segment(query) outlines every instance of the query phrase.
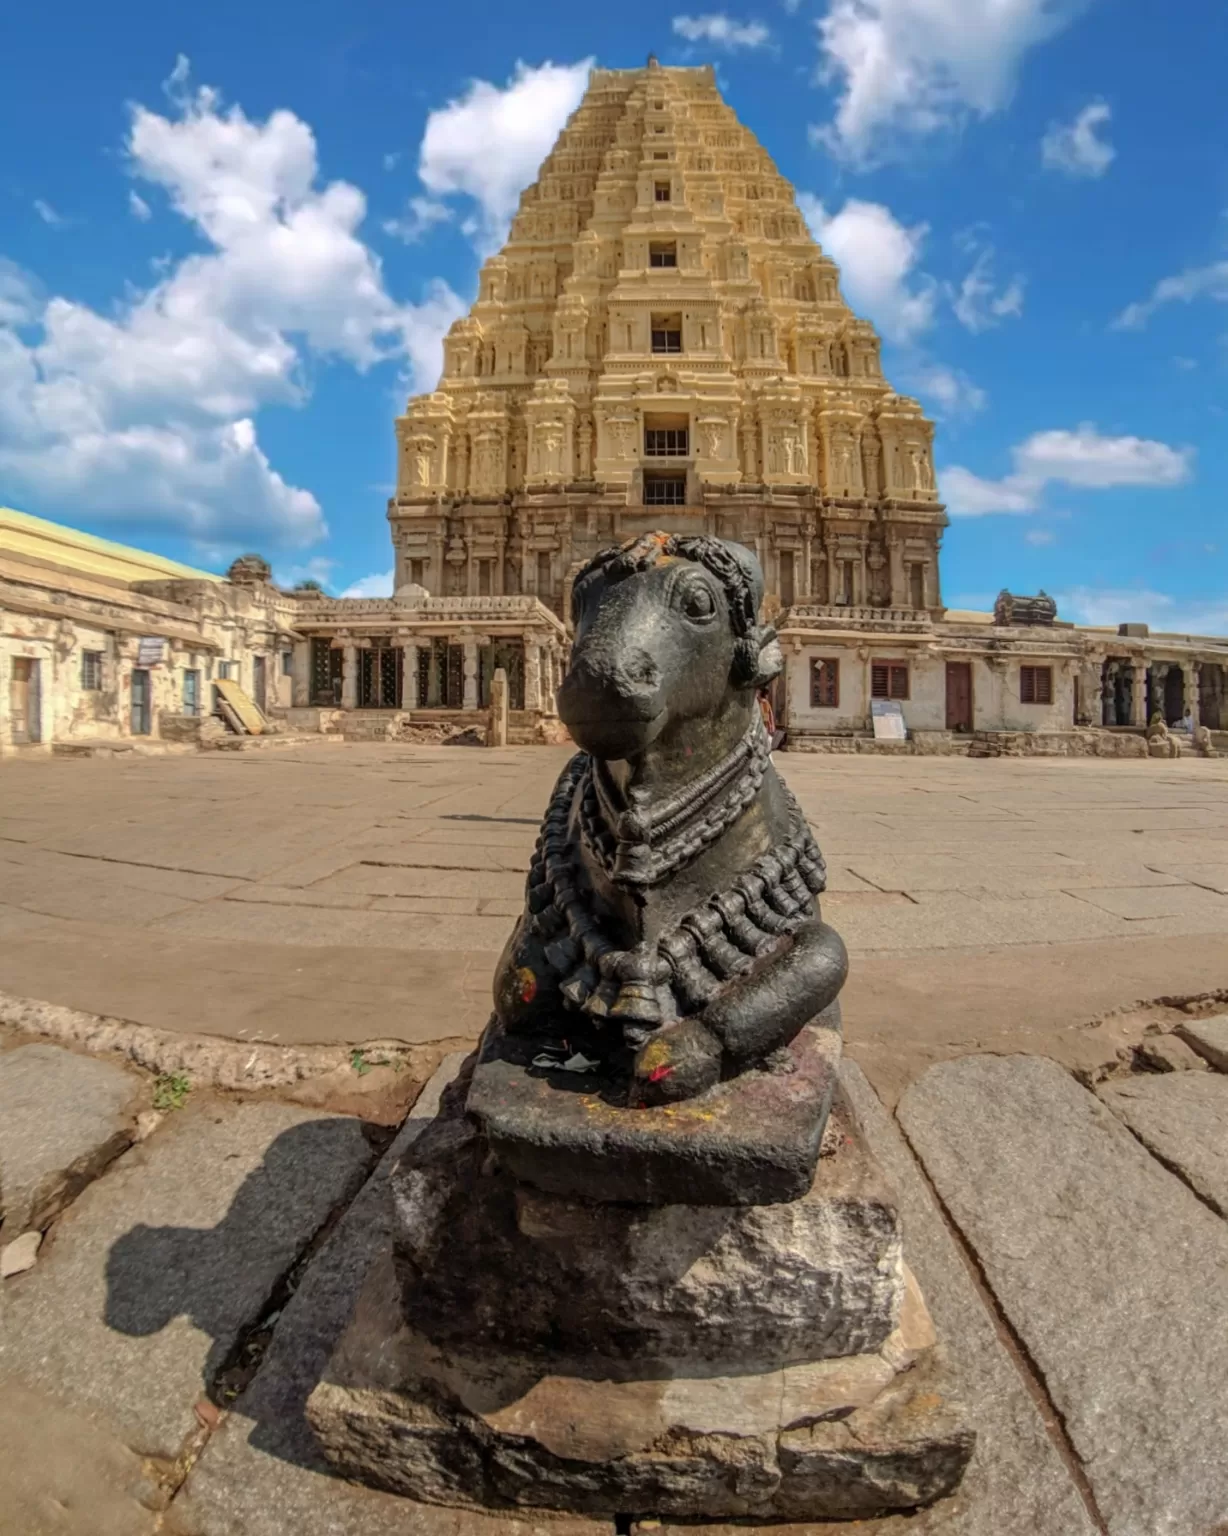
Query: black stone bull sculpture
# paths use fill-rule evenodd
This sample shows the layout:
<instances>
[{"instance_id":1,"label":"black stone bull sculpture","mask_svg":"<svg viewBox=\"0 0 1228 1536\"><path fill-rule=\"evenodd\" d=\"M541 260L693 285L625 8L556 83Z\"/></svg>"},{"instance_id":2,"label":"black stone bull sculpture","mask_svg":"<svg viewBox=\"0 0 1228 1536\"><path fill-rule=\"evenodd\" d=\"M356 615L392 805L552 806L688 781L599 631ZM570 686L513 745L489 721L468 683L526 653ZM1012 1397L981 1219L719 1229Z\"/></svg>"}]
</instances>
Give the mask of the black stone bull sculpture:
<instances>
[{"instance_id":1,"label":"black stone bull sculpture","mask_svg":"<svg viewBox=\"0 0 1228 1536\"><path fill-rule=\"evenodd\" d=\"M689 1098L767 1059L821 1013L838 1026L835 1000L847 971L847 955L838 934L820 920L816 897L826 884L822 858L796 802L772 766L757 695L783 666L775 630L758 622L764 579L749 550L717 539L657 533L597 555L579 574L573 588L574 645L558 700L561 716L581 749L556 784L529 874L526 906L495 972L496 1017L505 1031L598 1063L635 1107Z\"/></svg>"}]
</instances>

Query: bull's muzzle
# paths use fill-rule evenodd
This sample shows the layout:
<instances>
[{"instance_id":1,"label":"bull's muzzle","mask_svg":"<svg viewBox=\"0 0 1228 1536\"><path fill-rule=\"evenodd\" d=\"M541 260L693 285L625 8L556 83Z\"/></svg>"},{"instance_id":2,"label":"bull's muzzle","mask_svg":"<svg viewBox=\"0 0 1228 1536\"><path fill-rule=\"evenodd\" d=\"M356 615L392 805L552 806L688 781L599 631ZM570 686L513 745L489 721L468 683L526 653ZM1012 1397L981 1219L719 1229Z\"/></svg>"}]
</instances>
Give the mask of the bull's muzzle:
<instances>
[{"instance_id":1,"label":"bull's muzzle","mask_svg":"<svg viewBox=\"0 0 1228 1536\"><path fill-rule=\"evenodd\" d=\"M666 704L659 665L647 651L634 648L623 651L616 661L585 653L573 654L573 660L558 693L558 709L561 717L578 746L600 758L624 758L642 750L653 740L666 720Z\"/></svg>"}]
</instances>

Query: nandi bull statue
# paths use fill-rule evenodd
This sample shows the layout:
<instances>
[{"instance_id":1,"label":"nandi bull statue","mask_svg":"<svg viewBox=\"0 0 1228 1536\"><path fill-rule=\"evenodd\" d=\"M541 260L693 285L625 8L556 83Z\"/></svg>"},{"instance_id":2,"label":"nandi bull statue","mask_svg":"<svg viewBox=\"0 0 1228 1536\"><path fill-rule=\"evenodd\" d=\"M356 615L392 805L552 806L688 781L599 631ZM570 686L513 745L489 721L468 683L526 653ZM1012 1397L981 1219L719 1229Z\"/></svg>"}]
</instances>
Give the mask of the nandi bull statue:
<instances>
[{"instance_id":1,"label":"nandi bull statue","mask_svg":"<svg viewBox=\"0 0 1228 1536\"><path fill-rule=\"evenodd\" d=\"M836 999L848 965L842 943L817 913L824 866L801 813L771 762L756 697L782 665L775 634L758 619L763 577L747 550L712 538L650 534L594 558L574 582L575 643L558 706L580 749L555 786L527 880L526 906L495 972L495 1013L478 1047L442 1094L438 1116L408 1143L392 1175L391 1239L306 1410L326 1455L345 1474L427 1502L489 1508L712 1519L808 1520L912 1509L952 1490L973 1449L922 1299L904 1264L897 1207L838 1084L840 1033Z\"/></svg>"},{"instance_id":2,"label":"nandi bull statue","mask_svg":"<svg viewBox=\"0 0 1228 1536\"><path fill-rule=\"evenodd\" d=\"M644 1107L693 1096L774 1054L835 1000L848 966L842 941L818 916L815 898L825 885L824 864L800 809L774 770L757 695L782 669L775 631L757 621L764 582L750 551L713 538L651 534L597 556L578 574L573 589L574 647L558 699L561 716L582 751L568 764L552 796L528 880L527 908L500 961L495 986L497 1018L508 1031L566 1045L626 1078L626 1104Z\"/></svg>"}]
</instances>

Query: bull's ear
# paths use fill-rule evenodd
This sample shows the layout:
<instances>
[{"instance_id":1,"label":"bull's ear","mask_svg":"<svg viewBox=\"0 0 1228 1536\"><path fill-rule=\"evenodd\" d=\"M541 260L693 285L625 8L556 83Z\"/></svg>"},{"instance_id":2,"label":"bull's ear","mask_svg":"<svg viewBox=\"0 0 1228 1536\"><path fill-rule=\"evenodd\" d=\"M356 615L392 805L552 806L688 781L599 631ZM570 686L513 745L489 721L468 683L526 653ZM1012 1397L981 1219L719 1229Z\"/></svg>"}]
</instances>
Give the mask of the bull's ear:
<instances>
[{"instance_id":1,"label":"bull's ear","mask_svg":"<svg viewBox=\"0 0 1228 1536\"><path fill-rule=\"evenodd\" d=\"M783 657L775 629L771 626L756 626L744 637L737 641L733 667L735 681L742 686L758 689L770 683L783 669Z\"/></svg>"}]
</instances>

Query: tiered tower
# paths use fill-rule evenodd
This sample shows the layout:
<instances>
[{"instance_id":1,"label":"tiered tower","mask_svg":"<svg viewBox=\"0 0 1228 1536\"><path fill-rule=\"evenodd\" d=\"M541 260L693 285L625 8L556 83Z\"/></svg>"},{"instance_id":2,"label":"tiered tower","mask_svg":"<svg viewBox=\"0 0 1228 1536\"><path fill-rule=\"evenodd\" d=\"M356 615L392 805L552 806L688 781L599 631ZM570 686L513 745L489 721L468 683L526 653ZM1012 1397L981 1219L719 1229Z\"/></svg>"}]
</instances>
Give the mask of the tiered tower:
<instances>
[{"instance_id":1,"label":"tiered tower","mask_svg":"<svg viewBox=\"0 0 1228 1536\"><path fill-rule=\"evenodd\" d=\"M719 94L712 68L663 68L652 58L643 70L592 72L586 94L521 202L504 249L482 266L478 301L446 337L444 372L436 392L413 398L399 420L397 490L389 505L399 587L412 581L439 595L534 594L565 614L572 573L597 549L652 528L713 533L754 547L779 605L803 602L936 609L940 606L937 551L946 518L936 496L931 426L917 402L894 393L882 377L877 334L841 299L837 268L810 236L790 186Z\"/></svg>"}]
</instances>

